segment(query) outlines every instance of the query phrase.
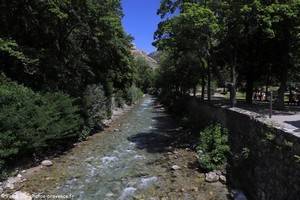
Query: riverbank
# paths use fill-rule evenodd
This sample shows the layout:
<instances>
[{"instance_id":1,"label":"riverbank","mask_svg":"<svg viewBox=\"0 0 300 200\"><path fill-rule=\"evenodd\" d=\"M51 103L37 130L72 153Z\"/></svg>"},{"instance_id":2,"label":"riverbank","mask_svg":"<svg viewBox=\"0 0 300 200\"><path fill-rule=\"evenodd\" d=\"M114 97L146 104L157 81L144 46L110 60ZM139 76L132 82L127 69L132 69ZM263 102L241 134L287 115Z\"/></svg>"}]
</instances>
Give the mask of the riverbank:
<instances>
[{"instance_id":1,"label":"riverbank","mask_svg":"<svg viewBox=\"0 0 300 200\"><path fill-rule=\"evenodd\" d=\"M73 152L80 151L81 146L88 145L90 140L94 140L97 136L106 132L111 132L116 131L119 125L118 120L123 117L134 108L135 104L131 106L125 104L122 108L117 107L112 110L112 114L111 118L103 121L104 126L105 126L104 130L92 135L87 137L85 141L74 143L72 148L67 148L67 150L62 152L58 151L54 151L43 159L39 158L40 161L39 164L26 160L23 166L21 162L18 166L14 171L13 174L17 174L15 176L11 176L4 181L0 183L0 197L5 199L9 199L13 193L18 191L24 188L24 186L30 185L31 179L33 183L36 179L37 183L36 187L43 187L43 183L45 182L45 188L50 183L54 182L58 182L63 179L65 174L61 172L61 169L56 164L63 160L66 155ZM43 160L50 161L55 166L51 166L51 170L54 174L54 176L46 178L47 179L46 183L41 177L42 182L38 181L39 179L38 174L44 171L50 169L46 166L43 166L42 162ZM32 189L27 190L32 192L31 194L36 190ZM32 188L36 186L33 184ZM31 165L33 167L27 167ZM38 176L37 178L33 177Z\"/></svg>"},{"instance_id":2,"label":"riverbank","mask_svg":"<svg viewBox=\"0 0 300 200\"><path fill-rule=\"evenodd\" d=\"M205 182L205 177L203 172L198 167L196 154L193 149L195 141L189 132L183 131L170 116L166 114L163 107L156 103L154 99L146 98L143 102L135 107L112 123L110 128L106 129L103 133L94 135L87 141L81 143L63 155L53 159L53 166L49 167L44 167L40 170L33 171L26 181L18 185L17 190L33 195L70 195L76 199L151 199L212 199L219 200L228 199L229 193L226 186L220 182L212 183Z\"/></svg>"}]
</instances>

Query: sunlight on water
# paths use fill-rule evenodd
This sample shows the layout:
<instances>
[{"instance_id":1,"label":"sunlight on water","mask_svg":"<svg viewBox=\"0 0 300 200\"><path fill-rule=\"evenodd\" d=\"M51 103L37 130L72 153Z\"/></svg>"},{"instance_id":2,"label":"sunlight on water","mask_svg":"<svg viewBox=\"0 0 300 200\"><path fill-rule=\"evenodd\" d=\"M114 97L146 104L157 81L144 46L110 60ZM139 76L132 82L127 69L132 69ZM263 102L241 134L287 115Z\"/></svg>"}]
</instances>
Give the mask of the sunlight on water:
<instances>
[{"instance_id":1,"label":"sunlight on water","mask_svg":"<svg viewBox=\"0 0 300 200\"><path fill-rule=\"evenodd\" d=\"M134 194L137 189L133 187L129 187L124 189L122 194L120 198L118 199L121 200L126 200L131 196Z\"/></svg>"},{"instance_id":2,"label":"sunlight on water","mask_svg":"<svg viewBox=\"0 0 300 200\"><path fill-rule=\"evenodd\" d=\"M130 137L138 135L154 129L153 120L157 113L152 112L152 107L153 99L146 99L142 104L133 111L121 125L119 128L121 130L116 137L112 134L105 135L106 138L97 145L79 166L70 168L72 172L77 171L84 175L66 181L64 185L60 186L59 191L63 191L65 193L72 193L78 199L90 200L95 199L115 199L119 196L119 200L126 199L131 199L133 195L146 189L154 185L160 180L155 176L144 176L147 174L151 175L154 171L147 164L149 161L157 159L159 155L157 154L150 154L139 148L139 140L134 141L130 141Z\"/></svg>"},{"instance_id":3,"label":"sunlight on water","mask_svg":"<svg viewBox=\"0 0 300 200\"><path fill-rule=\"evenodd\" d=\"M141 183L139 184L139 188L145 189L146 188L154 184L158 181L158 178L156 177L151 177L147 178L143 178L141 179Z\"/></svg>"}]
</instances>

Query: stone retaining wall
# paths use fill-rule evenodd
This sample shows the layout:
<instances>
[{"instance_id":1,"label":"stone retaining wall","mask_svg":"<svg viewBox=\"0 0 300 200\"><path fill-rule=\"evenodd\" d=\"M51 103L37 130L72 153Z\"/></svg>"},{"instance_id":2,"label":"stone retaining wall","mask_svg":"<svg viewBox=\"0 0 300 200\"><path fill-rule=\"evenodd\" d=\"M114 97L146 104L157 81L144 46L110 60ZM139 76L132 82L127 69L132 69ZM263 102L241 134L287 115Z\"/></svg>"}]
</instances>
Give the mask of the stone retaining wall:
<instances>
[{"instance_id":1,"label":"stone retaining wall","mask_svg":"<svg viewBox=\"0 0 300 200\"><path fill-rule=\"evenodd\" d=\"M245 192L249 199L258 200L293 200L300 199L300 138L283 130L274 127L270 121L254 113L236 108L233 109L220 106L204 104L197 100L192 99L186 104L189 105L188 112L190 117L194 122L203 124L213 121L220 123L229 130L230 134L229 138L233 155L229 163L228 172L230 181L234 187L237 187Z\"/></svg>"}]
</instances>

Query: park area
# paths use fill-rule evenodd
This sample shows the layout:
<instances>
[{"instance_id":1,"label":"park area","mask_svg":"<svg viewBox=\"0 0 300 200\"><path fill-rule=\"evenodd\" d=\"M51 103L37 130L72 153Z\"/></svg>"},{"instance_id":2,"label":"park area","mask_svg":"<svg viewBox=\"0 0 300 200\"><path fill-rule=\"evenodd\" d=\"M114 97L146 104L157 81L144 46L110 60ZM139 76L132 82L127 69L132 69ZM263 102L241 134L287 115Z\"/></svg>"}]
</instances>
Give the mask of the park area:
<instances>
[{"instance_id":1,"label":"park area","mask_svg":"<svg viewBox=\"0 0 300 200\"><path fill-rule=\"evenodd\" d=\"M295 135L300 136L300 84L294 84L294 86L289 86L284 95L284 107L278 107L277 102L277 98L278 96L277 91L278 87L271 87L267 89L264 87L259 88L254 90L252 97L252 103L250 104L246 102L246 93L239 91L236 94L236 102L235 106L243 110L251 112L254 116L258 117L265 118L272 122L273 126L282 129ZM226 88L220 88L216 89L213 95L213 100L212 100L214 104L230 105L230 95ZM272 94L272 105L271 102L271 92Z\"/></svg>"}]
</instances>

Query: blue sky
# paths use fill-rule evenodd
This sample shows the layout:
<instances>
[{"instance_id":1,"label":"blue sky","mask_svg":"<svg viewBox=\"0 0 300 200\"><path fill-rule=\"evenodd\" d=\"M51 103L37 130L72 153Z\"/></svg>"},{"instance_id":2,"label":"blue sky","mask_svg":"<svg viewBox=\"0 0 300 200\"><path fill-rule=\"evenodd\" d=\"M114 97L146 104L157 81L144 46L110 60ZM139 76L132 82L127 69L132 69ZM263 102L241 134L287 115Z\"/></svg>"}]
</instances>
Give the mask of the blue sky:
<instances>
[{"instance_id":1,"label":"blue sky","mask_svg":"<svg viewBox=\"0 0 300 200\"><path fill-rule=\"evenodd\" d=\"M152 46L153 39L153 35L157 28L157 26L160 20L160 17L156 15L157 10L160 4L160 0L122 0L123 11L125 15L123 19L123 24L126 32L133 36L135 40L134 39L134 44L140 49L148 53L155 51L155 47Z\"/></svg>"}]
</instances>

